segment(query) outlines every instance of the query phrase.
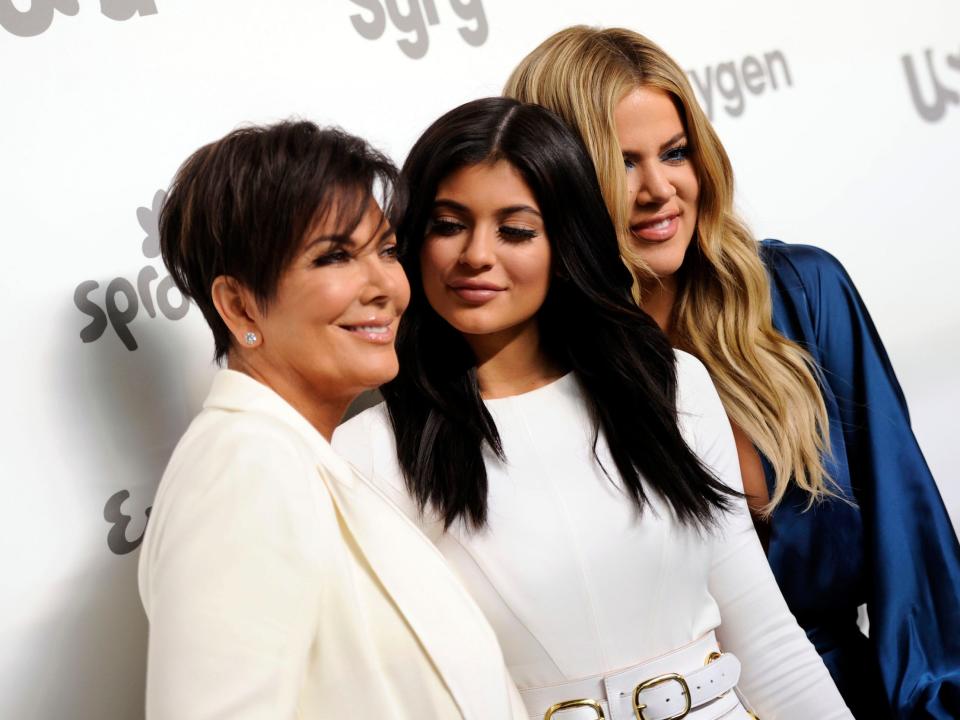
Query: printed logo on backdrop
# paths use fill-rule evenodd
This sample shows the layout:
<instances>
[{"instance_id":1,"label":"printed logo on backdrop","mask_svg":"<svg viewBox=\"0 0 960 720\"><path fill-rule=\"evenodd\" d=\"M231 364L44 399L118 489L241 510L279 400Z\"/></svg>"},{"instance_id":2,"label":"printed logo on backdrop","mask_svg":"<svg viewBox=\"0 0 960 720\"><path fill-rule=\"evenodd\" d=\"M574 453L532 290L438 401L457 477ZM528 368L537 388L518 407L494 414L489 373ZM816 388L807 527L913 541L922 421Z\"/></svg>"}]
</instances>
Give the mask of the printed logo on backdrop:
<instances>
[{"instance_id":1,"label":"printed logo on backdrop","mask_svg":"<svg viewBox=\"0 0 960 720\"><path fill-rule=\"evenodd\" d=\"M719 107L727 116L735 118L743 116L750 96L758 97L766 93L778 91L794 86L787 58L781 50L773 50L760 57L748 55L738 61L728 61L706 67L702 70L688 70L687 74L702 102L702 106L711 122L715 117Z\"/></svg>"},{"instance_id":2,"label":"printed logo on backdrop","mask_svg":"<svg viewBox=\"0 0 960 720\"><path fill-rule=\"evenodd\" d=\"M436 0L353 0L349 1L367 12L350 15L351 24L362 37L371 40L379 40L385 33L389 24L405 36L396 41L401 51L411 59L422 59L429 51L429 27L440 25L450 26L450 10L458 19L470 23L457 25L457 31L465 42L477 48L486 42L489 32L488 24L481 0L450 0L443 18L438 11ZM406 12L401 11L401 5L407 8Z\"/></svg>"},{"instance_id":3,"label":"printed logo on backdrop","mask_svg":"<svg viewBox=\"0 0 960 720\"><path fill-rule=\"evenodd\" d=\"M79 336L84 344L102 339L109 325L118 340L130 351L137 351L138 343L130 327L131 322L145 312L149 318L156 318L159 313L170 320L181 320L187 313L191 304L177 289L172 277L168 274L161 279L155 265L145 264L133 280L118 276L110 281L101 294L101 284L95 280L84 280L75 287L74 304L81 313L89 318L88 324L80 330ZM159 211L165 197L164 191L160 190L155 194L151 207L139 207L136 212L138 222L146 234L141 243L142 254L150 260L160 256L158 221Z\"/></svg>"},{"instance_id":4,"label":"printed logo on backdrop","mask_svg":"<svg viewBox=\"0 0 960 720\"><path fill-rule=\"evenodd\" d=\"M22 10L17 7L12 0L0 0L0 25L9 32L20 37L33 37L41 34L50 28L57 13L67 16L76 16L80 11L79 0L32 0L27 9ZM125 21L137 16L156 15L158 11L154 0L100 0L101 13L112 20Z\"/></svg>"},{"instance_id":5,"label":"printed logo on backdrop","mask_svg":"<svg viewBox=\"0 0 960 720\"><path fill-rule=\"evenodd\" d=\"M932 123L938 122L945 116L949 105L960 105L960 50L956 54L944 53L942 63L935 62L933 49L928 48L923 51L923 70L919 70L913 54L904 54L901 59L911 99L917 112L923 120ZM940 77L948 77L952 85L945 84ZM946 68L946 72L937 70L938 63L941 68Z\"/></svg>"},{"instance_id":6,"label":"printed logo on backdrop","mask_svg":"<svg viewBox=\"0 0 960 720\"><path fill-rule=\"evenodd\" d=\"M103 512L104 519L111 525L107 538L107 546L114 554L121 555L127 554L139 547L143 540L146 529L137 537L130 541L127 536L127 528L132 520L131 516L125 514L122 510L122 505L130 496L130 492L122 489L110 497L105 506ZM145 516L148 521L152 507L148 507L145 511Z\"/></svg>"},{"instance_id":7,"label":"printed logo on backdrop","mask_svg":"<svg viewBox=\"0 0 960 720\"><path fill-rule=\"evenodd\" d=\"M128 351L138 350L138 344L130 326L131 322L145 312L149 318L156 318L159 314L173 321L182 319L189 312L190 302L176 288L171 276L167 274L161 279L156 267L149 263L141 268L133 280L122 277L112 279L101 293L101 284L94 280L84 280L74 290L74 305L89 321L79 332L82 343L90 343L103 339L109 326L114 330L104 341L120 342ZM129 490L119 490L108 499L103 510L104 520L111 526L107 536L107 545L114 554L123 555L133 551L142 543L143 535L129 540L126 532L133 518L122 511L122 506L130 496ZM140 243L141 254L149 260L156 260L160 255L158 219L165 196L164 190L157 190L150 206L137 207L136 214L139 225L145 234ZM147 508L144 515L149 518L151 508Z\"/></svg>"}]
</instances>

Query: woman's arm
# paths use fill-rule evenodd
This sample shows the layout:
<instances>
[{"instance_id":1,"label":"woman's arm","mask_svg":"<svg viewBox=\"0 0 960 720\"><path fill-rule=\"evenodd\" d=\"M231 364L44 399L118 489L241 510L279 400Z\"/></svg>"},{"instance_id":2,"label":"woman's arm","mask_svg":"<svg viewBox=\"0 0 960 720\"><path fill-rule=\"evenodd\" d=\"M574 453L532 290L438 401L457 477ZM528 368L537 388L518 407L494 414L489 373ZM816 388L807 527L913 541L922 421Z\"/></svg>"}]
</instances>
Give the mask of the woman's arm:
<instances>
[{"instance_id":1,"label":"woman's arm","mask_svg":"<svg viewBox=\"0 0 960 720\"><path fill-rule=\"evenodd\" d=\"M789 611L772 574L753 526L746 502L741 499L735 502L734 510L723 517L721 530L712 538L716 544L710 578L710 590L720 609L721 625L717 632L722 649L733 652L742 662L740 688L760 716L789 720L852 718L820 658ZM679 355L678 372L681 378L680 413L699 457L723 482L742 492L738 457L731 427L720 400L705 368L691 356Z\"/></svg>"},{"instance_id":2,"label":"woman's arm","mask_svg":"<svg viewBox=\"0 0 960 720\"><path fill-rule=\"evenodd\" d=\"M943 719L960 716L960 547L938 490L913 433L904 396L882 342L859 293L842 265L826 251L808 246L772 244L767 251L782 273L792 269L811 315L814 349L826 382L836 399L842 433L852 486L864 518L867 598L871 642L875 645L888 696L898 714Z\"/></svg>"},{"instance_id":3,"label":"woman's arm","mask_svg":"<svg viewBox=\"0 0 960 720\"><path fill-rule=\"evenodd\" d=\"M164 494L153 513L141 563L141 591L150 620L146 704L146 720L262 720L293 719L322 602L321 589L324 569L318 559L320 546L318 504L309 483L309 470L294 444L269 423L258 423L199 436L181 457L175 457L176 470L162 481Z\"/></svg>"}]
</instances>

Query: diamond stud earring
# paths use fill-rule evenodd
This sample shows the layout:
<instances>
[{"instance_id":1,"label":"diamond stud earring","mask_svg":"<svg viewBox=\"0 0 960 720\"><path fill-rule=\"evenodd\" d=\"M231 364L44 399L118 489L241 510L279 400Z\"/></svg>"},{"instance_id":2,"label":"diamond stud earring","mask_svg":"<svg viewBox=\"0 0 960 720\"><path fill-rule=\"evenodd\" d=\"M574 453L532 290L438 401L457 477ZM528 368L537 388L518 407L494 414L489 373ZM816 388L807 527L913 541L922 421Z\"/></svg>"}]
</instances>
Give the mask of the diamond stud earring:
<instances>
[{"instance_id":1,"label":"diamond stud earring","mask_svg":"<svg viewBox=\"0 0 960 720\"><path fill-rule=\"evenodd\" d=\"M245 334L244 339L247 345L254 345L258 339L258 335L254 332L250 331Z\"/></svg>"}]
</instances>

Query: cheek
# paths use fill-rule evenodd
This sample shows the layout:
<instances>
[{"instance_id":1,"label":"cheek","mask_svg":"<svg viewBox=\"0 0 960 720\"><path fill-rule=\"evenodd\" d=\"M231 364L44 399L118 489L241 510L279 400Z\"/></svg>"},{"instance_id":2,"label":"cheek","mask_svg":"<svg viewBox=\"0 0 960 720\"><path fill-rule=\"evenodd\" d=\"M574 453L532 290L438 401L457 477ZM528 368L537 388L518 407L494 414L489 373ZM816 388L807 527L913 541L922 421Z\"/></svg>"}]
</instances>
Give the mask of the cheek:
<instances>
[{"instance_id":1,"label":"cheek","mask_svg":"<svg viewBox=\"0 0 960 720\"><path fill-rule=\"evenodd\" d=\"M696 208L699 200L699 182L695 170L691 167L682 180L684 191L684 199Z\"/></svg>"},{"instance_id":2,"label":"cheek","mask_svg":"<svg viewBox=\"0 0 960 720\"><path fill-rule=\"evenodd\" d=\"M541 299L545 296L549 287L551 272L551 252L548 244L544 242L541 246L534 247L514 257L510 265L510 273L515 284L524 288Z\"/></svg>"},{"instance_id":3,"label":"cheek","mask_svg":"<svg viewBox=\"0 0 960 720\"><path fill-rule=\"evenodd\" d=\"M358 295L359 290L355 280L342 273L317 271L314 281L309 289L298 297L299 312L306 316L311 325L324 325L333 323L349 309Z\"/></svg>"},{"instance_id":4,"label":"cheek","mask_svg":"<svg viewBox=\"0 0 960 720\"><path fill-rule=\"evenodd\" d=\"M430 299L431 292L443 286L443 278L448 268L456 262L456 257L452 256L450 244L428 239L422 248L420 255L420 269L423 288Z\"/></svg>"}]
</instances>

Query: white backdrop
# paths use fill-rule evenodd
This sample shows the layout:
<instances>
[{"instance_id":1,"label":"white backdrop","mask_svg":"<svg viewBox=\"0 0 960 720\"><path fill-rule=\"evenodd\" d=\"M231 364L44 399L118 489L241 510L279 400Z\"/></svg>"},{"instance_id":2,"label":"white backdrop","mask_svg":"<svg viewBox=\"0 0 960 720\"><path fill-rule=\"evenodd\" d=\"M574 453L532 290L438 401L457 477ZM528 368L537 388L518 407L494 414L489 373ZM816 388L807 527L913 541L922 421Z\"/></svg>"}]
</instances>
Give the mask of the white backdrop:
<instances>
[{"instance_id":1,"label":"white backdrop","mask_svg":"<svg viewBox=\"0 0 960 720\"><path fill-rule=\"evenodd\" d=\"M100 0L0 0L0 163L0 238L4 244L0 299L5 310L0 494L0 718L128 720L142 717L146 624L136 591L136 547L166 458L205 394L211 371L212 341L199 313L183 304L156 255L157 195L189 152L244 122L268 122L294 115L340 126L370 139L400 162L416 136L439 114L468 99L497 93L515 63L551 32L574 23L629 26L653 37L688 68L738 171L739 205L757 234L823 246L844 261L869 305L906 391L918 436L956 524L960 518L956 408L960 399L960 304L953 289L960 252L960 6L953 2L743 2L602 0L537 2L516 0Z\"/></svg>"}]
</instances>

